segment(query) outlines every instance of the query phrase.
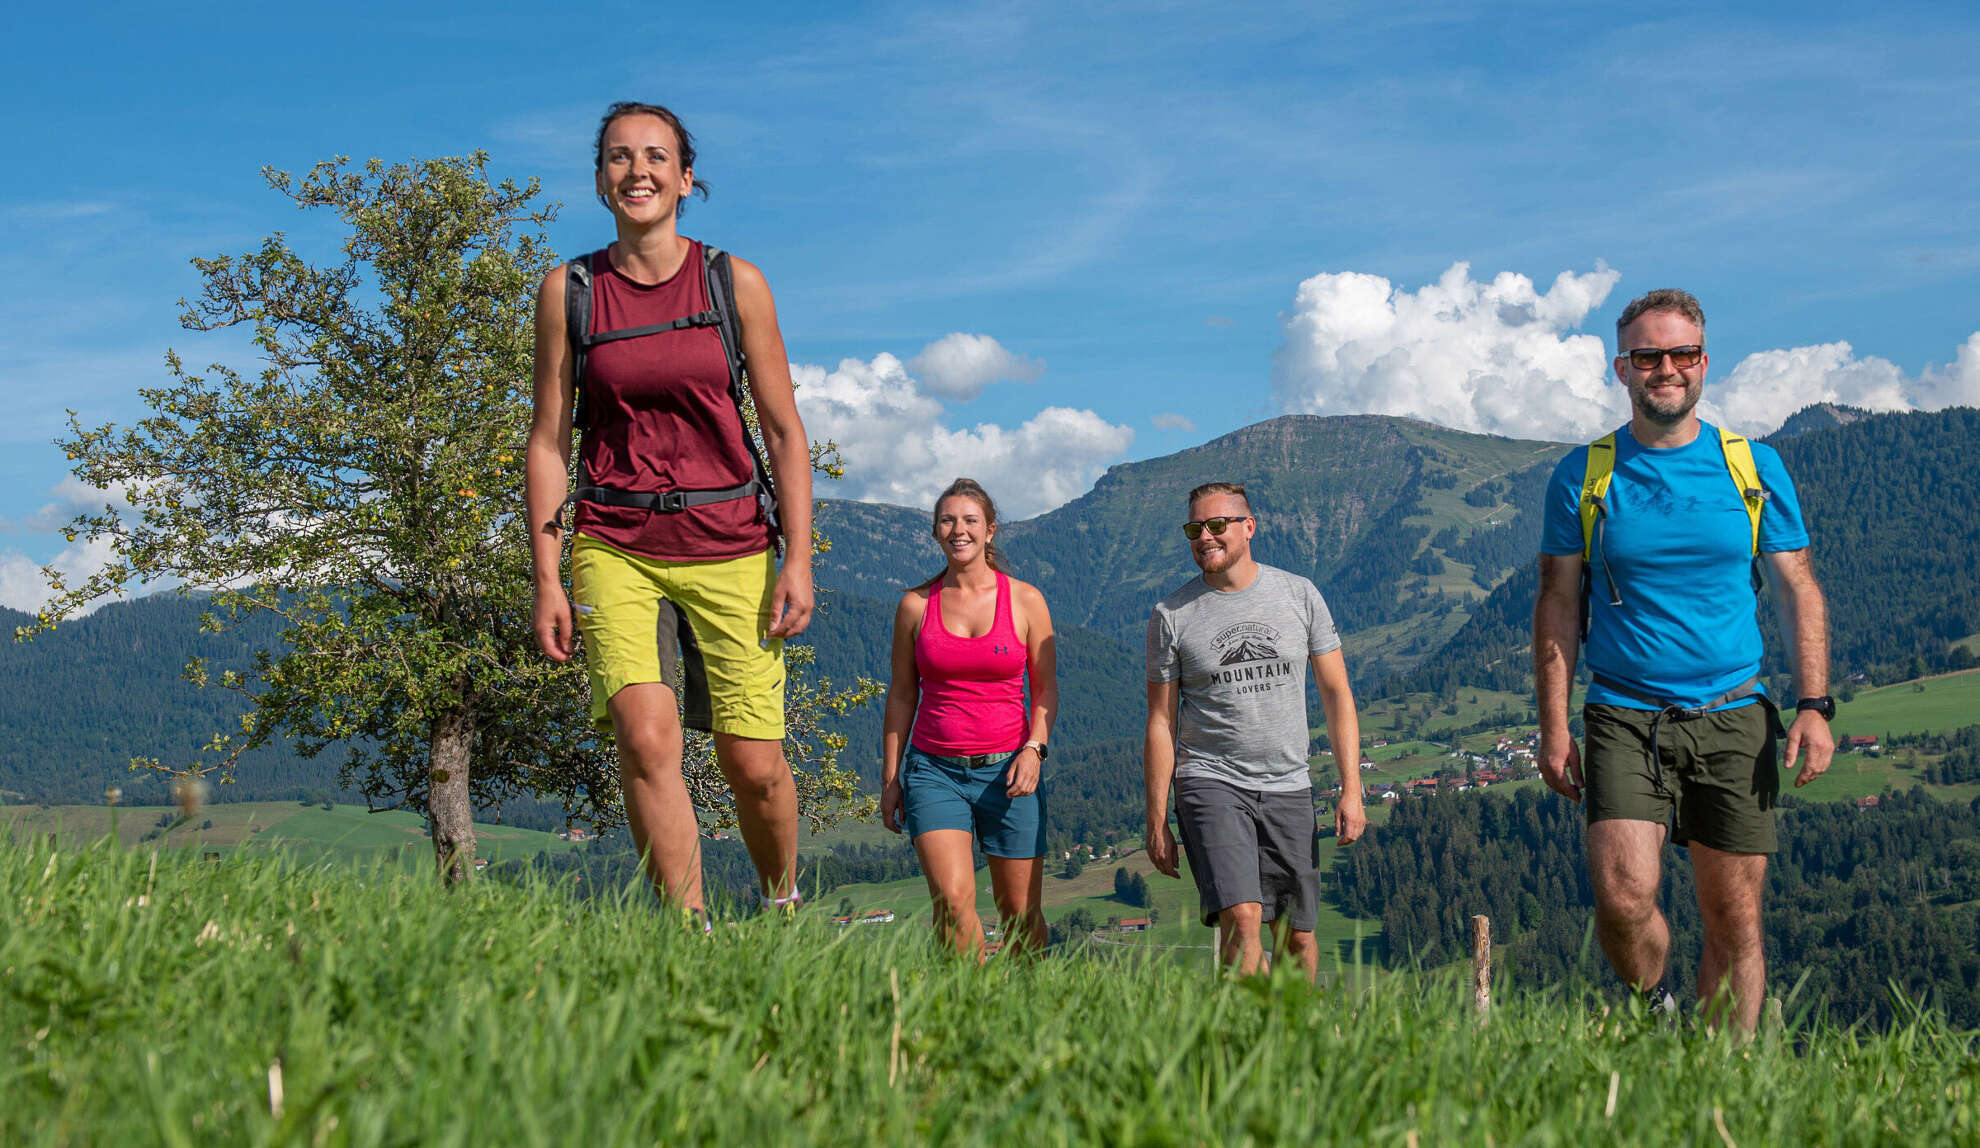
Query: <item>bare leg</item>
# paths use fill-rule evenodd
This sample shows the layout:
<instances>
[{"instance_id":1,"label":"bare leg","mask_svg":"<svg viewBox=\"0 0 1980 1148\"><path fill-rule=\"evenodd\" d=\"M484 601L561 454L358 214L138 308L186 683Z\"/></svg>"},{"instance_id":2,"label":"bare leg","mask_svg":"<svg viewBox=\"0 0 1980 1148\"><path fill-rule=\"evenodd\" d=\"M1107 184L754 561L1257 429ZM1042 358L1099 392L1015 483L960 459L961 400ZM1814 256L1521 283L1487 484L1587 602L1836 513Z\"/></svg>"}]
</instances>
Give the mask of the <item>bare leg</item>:
<instances>
[{"instance_id":1,"label":"bare leg","mask_svg":"<svg viewBox=\"0 0 1980 1148\"><path fill-rule=\"evenodd\" d=\"M1225 966L1234 968L1240 975L1249 976L1259 972L1262 959L1261 931L1262 905L1257 902L1243 902L1218 911L1220 946L1220 959Z\"/></svg>"},{"instance_id":2,"label":"bare leg","mask_svg":"<svg viewBox=\"0 0 1980 1148\"><path fill-rule=\"evenodd\" d=\"M1595 895L1597 931L1603 949L1618 976L1638 991L1645 991L1663 982L1669 947L1669 927L1656 902L1661 874L1661 852L1667 829L1663 825L1645 821L1614 819L1595 822L1587 827L1588 861Z\"/></svg>"},{"instance_id":3,"label":"bare leg","mask_svg":"<svg viewBox=\"0 0 1980 1148\"><path fill-rule=\"evenodd\" d=\"M973 835L967 830L941 829L924 832L914 838L913 843L930 890L938 939L959 954L983 958L984 941L981 922L976 907L976 888L972 851Z\"/></svg>"},{"instance_id":4,"label":"bare leg","mask_svg":"<svg viewBox=\"0 0 1980 1148\"><path fill-rule=\"evenodd\" d=\"M1013 956L1043 954L1047 944L1047 930L1042 908L1043 857L1007 858L988 856L987 860L1006 945Z\"/></svg>"},{"instance_id":5,"label":"bare leg","mask_svg":"<svg viewBox=\"0 0 1980 1148\"><path fill-rule=\"evenodd\" d=\"M1690 846L1704 937L1699 976L1700 1005L1710 1024L1727 1020L1748 1036L1755 1030L1765 995L1765 963L1761 905L1767 859L1765 854L1743 854L1720 851L1694 842Z\"/></svg>"},{"instance_id":6,"label":"bare leg","mask_svg":"<svg viewBox=\"0 0 1980 1148\"><path fill-rule=\"evenodd\" d=\"M794 780L780 741L749 739L716 732L714 739L717 761L734 794L740 829L766 897L781 898L794 891L797 858L798 810Z\"/></svg>"},{"instance_id":7,"label":"bare leg","mask_svg":"<svg viewBox=\"0 0 1980 1148\"><path fill-rule=\"evenodd\" d=\"M1284 920L1274 922L1275 952L1296 960L1309 982L1314 982L1317 978L1319 948L1313 932L1292 929Z\"/></svg>"},{"instance_id":8,"label":"bare leg","mask_svg":"<svg viewBox=\"0 0 1980 1148\"><path fill-rule=\"evenodd\" d=\"M640 683L624 687L609 700L608 707L614 726L629 827L655 892L664 901L693 911L704 908L698 824L682 775L682 734L674 692L662 683Z\"/></svg>"}]
</instances>

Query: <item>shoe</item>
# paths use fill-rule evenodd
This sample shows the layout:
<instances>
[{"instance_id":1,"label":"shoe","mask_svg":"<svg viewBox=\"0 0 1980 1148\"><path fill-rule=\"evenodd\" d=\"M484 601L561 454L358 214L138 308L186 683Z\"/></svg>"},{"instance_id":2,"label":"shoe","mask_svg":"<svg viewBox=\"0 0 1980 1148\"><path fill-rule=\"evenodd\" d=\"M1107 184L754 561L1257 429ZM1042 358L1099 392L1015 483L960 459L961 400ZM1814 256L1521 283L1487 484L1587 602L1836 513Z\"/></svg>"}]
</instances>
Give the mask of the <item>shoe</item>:
<instances>
[{"instance_id":1,"label":"shoe","mask_svg":"<svg viewBox=\"0 0 1980 1148\"><path fill-rule=\"evenodd\" d=\"M1678 1004L1672 994L1660 985L1640 993L1638 998L1647 1017L1658 1027L1666 1029L1678 1028L1680 1017Z\"/></svg>"},{"instance_id":2,"label":"shoe","mask_svg":"<svg viewBox=\"0 0 1980 1148\"><path fill-rule=\"evenodd\" d=\"M765 913L777 913L787 920L794 919L804 903L802 892L795 891L781 898L772 898L759 891L759 908Z\"/></svg>"}]
</instances>

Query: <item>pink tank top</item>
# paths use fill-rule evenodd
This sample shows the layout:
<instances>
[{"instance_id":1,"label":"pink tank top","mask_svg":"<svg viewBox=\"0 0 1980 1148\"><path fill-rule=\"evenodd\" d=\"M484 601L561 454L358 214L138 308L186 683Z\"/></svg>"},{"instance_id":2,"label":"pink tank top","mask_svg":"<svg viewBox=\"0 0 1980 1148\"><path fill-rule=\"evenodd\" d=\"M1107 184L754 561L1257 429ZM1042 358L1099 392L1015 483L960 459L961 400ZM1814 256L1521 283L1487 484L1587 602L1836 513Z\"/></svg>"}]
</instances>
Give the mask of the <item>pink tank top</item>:
<instances>
[{"instance_id":1,"label":"pink tank top","mask_svg":"<svg viewBox=\"0 0 1980 1148\"><path fill-rule=\"evenodd\" d=\"M941 611L941 576L932 583L927 609L916 642L915 652L920 688L911 744L929 754L952 756L1015 752L1025 742L1028 731L1022 688L1028 652L1016 635L1008 576L997 572L996 615L990 632L979 638L958 637L944 628Z\"/></svg>"}]
</instances>

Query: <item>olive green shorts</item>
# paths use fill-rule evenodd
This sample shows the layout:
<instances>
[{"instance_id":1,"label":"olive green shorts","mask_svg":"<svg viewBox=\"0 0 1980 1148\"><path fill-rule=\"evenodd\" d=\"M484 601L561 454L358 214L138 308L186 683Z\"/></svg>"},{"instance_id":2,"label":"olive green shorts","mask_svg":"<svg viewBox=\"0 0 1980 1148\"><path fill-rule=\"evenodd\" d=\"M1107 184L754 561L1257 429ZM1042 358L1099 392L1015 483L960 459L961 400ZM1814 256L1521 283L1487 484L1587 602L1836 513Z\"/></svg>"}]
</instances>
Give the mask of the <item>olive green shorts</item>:
<instances>
[{"instance_id":1,"label":"olive green shorts","mask_svg":"<svg viewBox=\"0 0 1980 1148\"><path fill-rule=\"evenodd\" d=\"M1651 726L1658 712L1604 704L1584 706L1585 748L1583 756L1584 800L1588 822L1616 819L1649 821L1669 825L1671 841L1683 846L1695 841L1722 851L1750 854L1774 853L1779 848L1773 810L1780 783L1772 721L1767 706L1756 704L1715 711L1687 720L1667 716L1657 729L1660 763L1651 762Z\"/></svg>"}]
</instances>

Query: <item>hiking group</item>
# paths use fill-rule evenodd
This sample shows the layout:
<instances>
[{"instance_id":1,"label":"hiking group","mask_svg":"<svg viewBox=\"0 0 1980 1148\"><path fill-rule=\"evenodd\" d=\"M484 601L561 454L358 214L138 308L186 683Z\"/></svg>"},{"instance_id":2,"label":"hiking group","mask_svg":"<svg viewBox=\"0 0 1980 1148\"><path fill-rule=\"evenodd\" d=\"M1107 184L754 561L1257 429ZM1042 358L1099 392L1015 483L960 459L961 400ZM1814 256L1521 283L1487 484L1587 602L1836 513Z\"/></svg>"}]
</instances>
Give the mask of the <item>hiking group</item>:
<instances>
[{"instance_id":1,"label":"hiking group","mask_svg":"<svg viewBox=\"0 0 1980 1148\"><path fill-rule=\"evenodd\" d=\"M665 107L620 102L603 116L594 145L595 191L615 221L615 242L549 272L537 297L534 409L526 481L536 591L532 625L546 655L568 661L581 632L595 725L617 743L629 826L656 892L706 930L696 814L682 771L684 728L709 732L768 910L795 910L798 799L783 745L784 641L804 631L812 613L810 457L769 286L754 265L679 234L678 217L697 190L693 137ZM1759 897L1774 836L1778 715L1761 682L1756 591L1769 573L1790 645L1798 699L1784 759L1803 785L1829 764L1826 617L1793 487L1773 450L1702 423L1694 412L1708 365L1702 309L1682 291L1656 291L1629 304L1619 321L1615 371L1633 406L1628 425L1562 460L1548 490L1533 643L1544 781L1586 808L1598 936L1618 975L1660 1007L1669 930L1656 906L1664 840L1690 847L1705 930L1702 1001L1750 1031L1765 991ZM1365 829L1355 705L1334 619L1314 583L1251 556L1260 525L1243 484L1213 480L1188 492L1183 530L1199 574L1153 605L1146 630L1145 847L1156 870L1176 878L1186 856L1204 924L1218 927L1220 960L1246 974L1262 967L1264 932L1312 978L1320 884L1305 679L1312 675L1341 774L1333 831L1347 845ZM981 484L958 478L934 502L932 533L945 567L903 594L895 615L881 749L883 823L913 839L944 944L982 959L973 855L984 854L1007 944L1043 949L1044 769L1058 703L1052 618L1039 588L1011 576L996 546L997 507ZM1567 705L1582 647L1593 678L1584 706L1585 753L1571 735ZM564 511L573 506L569 594L563 584ZM578 430L576 490L566 468Z\"/></svg>"}]
</instances>

